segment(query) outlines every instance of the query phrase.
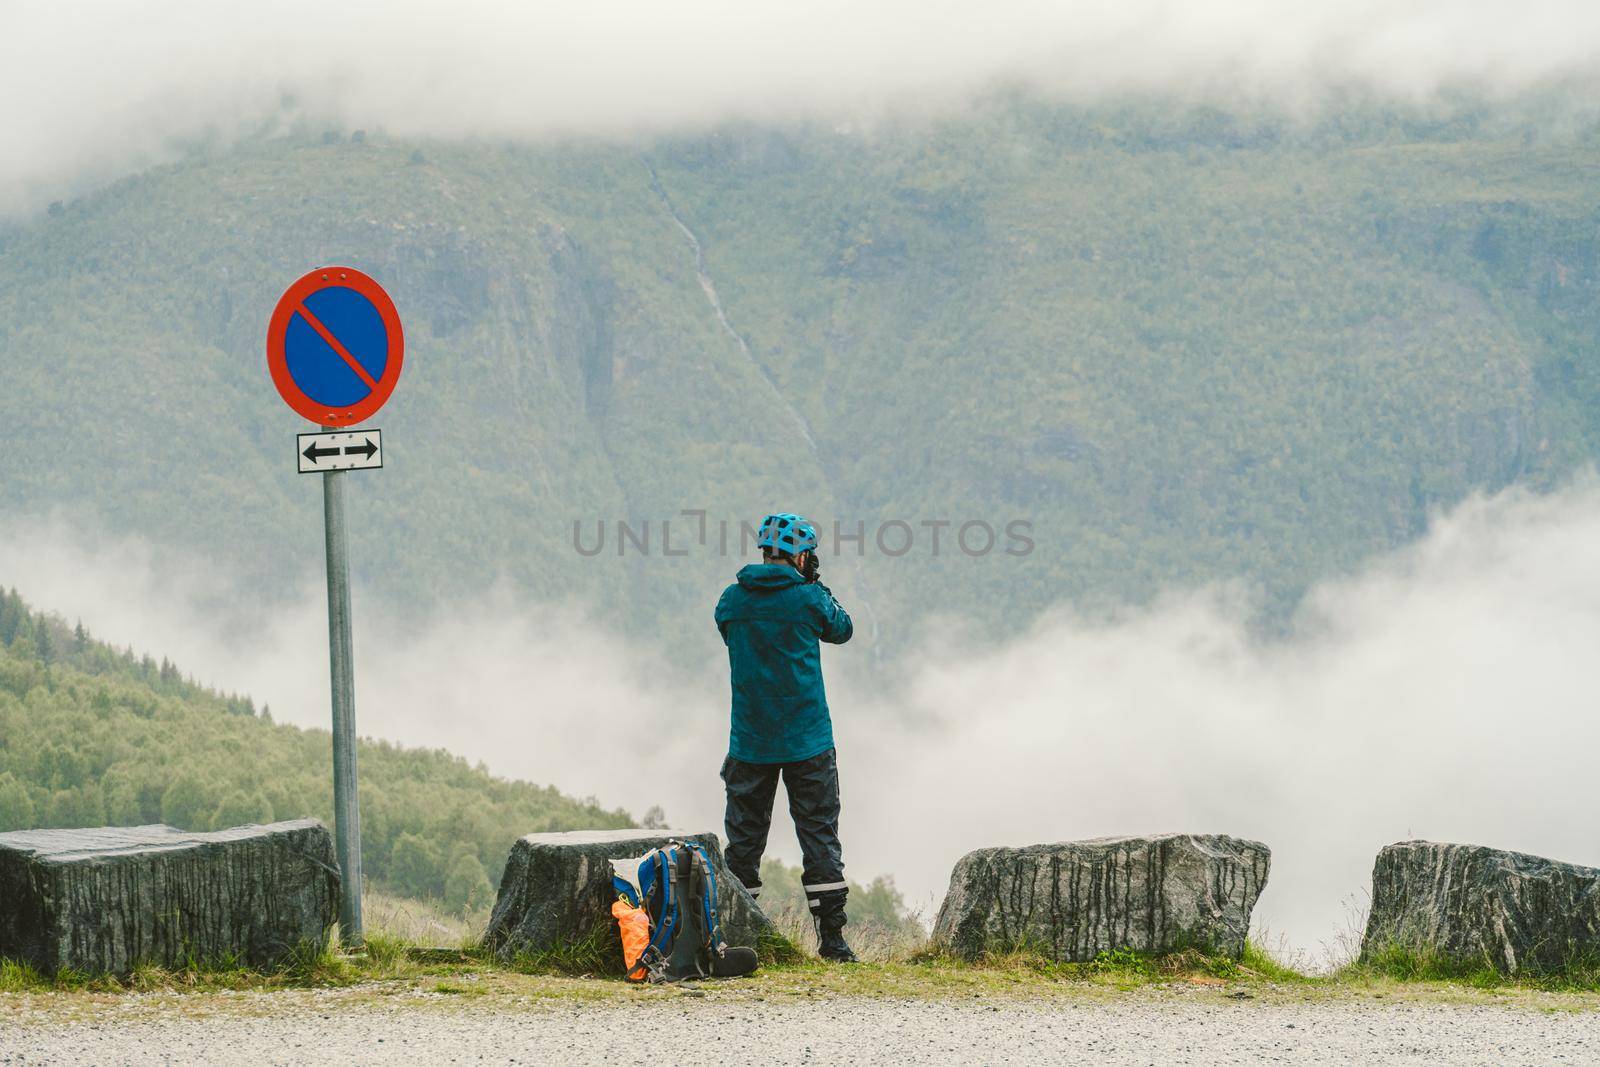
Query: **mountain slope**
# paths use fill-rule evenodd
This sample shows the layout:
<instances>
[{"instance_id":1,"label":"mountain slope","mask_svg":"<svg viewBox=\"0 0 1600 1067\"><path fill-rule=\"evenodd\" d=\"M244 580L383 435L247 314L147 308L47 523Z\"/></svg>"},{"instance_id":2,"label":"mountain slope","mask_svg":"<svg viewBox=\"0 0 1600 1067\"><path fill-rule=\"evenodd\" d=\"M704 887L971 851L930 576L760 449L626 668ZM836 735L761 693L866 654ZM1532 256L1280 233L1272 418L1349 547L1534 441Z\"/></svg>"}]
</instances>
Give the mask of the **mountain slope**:
<instances>
[{"instance_id":1,"label":"mountain slope","mask_svg":"<svg viewBox=\"0 0 1600 1067\"><path fill-rule=\"evenodd\" d=\"M266 708L259 715L249 698L220 694L185 681L177 667L107 647L53 617L33 613L15 592L0 591L0 830L164 822L194 831L312 815L332 826L331 741L329 733L273 723ZM367 874L377 885L414 897L443 899L452 908L477 908L489 903L513 841L523 833L567 829L632 826L628 815L527 783L500 779L445 752L362 740L359 747L363 844Z\"/></svg>"},{"instance_id":2,"label":"mountain slope","mask_svg":"<svg viewBox=\"0 0 1600 1067\"><path fill-rule=\"evenodd\" d=\"M708 649L707 607L737 562L738 523L781 505L868 532L827 565L829 581L894 644L930 613L955 612L1006 629L1053 603L1141 602L1168 586L1242 578L1284 611L1308 583L1419 534L1431 509L1515 481L1547 482L1592 457L1600 432L1595 345L1600 156L1592 133L1551 139L1473 111L1427 127L1385 114L1349 115L1310 129L1201 111L1075 110L1007 99L946 123L874 130L748 129L638 146L409 143L338 135L261 141L154 170L7 232L0 247L0 472L14 513L67 506L175 548L221 558L268 595L318 563L318 492L288 465L295 419L272 394L261 349L267 313L284 284L315 262L351 262L390 287L408 327L407 375L382 416L389 468L350 479L357 577L390 605L413 610L506 577L534 597L584 599L603 621ZM963 555L953 541L964 521L1031 523L1032 555ZM661 554L661 519L671 519L676 549L694 532L686 507L735 523L730 554L719 553L717 526L681 558ZM651 555L618 554L616 519L651 523ZM917 540L905 555L885 554L871 536L887 520L904 520ZM574 551L574 522L590 546L601 522L609 539L593 558Z\"/></svg>"}]
</instances>

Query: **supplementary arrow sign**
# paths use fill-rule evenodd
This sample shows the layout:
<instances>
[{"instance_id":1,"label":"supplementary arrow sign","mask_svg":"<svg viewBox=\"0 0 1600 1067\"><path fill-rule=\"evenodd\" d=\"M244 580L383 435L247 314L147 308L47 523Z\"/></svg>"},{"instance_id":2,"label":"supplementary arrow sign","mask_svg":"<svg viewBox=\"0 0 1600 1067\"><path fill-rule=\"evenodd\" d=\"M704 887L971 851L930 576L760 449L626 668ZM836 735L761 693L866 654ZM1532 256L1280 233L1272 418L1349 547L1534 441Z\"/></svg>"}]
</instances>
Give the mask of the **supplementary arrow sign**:
<instances>
[{"instance_id":1,"label":"supplementary arrow sign","mask_svg":"<svg viewBox=\"0 0 1600 1067\"><path fill-rule=\"evenodd\" d=\"M323 448L318 448L315 441L304 450L302 454L313 463L317 463L321 457L330 457L339 455L341 450L337 447ZM346 453L358 451L354 449L344 449ZM372 452L367 452L369 457Z\"/></svg>"},{"instance_id":2,"label":"supplementary arrow sign","mask_svg":"<svg viewBox=\"0 0 1600 1067\"><path fill-rule=\"evenodd\" d=\"M297 435L297 465L300 473L323 473L362 469L381 469L383 465L383 451L381 431L376 428L351 432L330 431Z\"/></svg>"}]
</instances>

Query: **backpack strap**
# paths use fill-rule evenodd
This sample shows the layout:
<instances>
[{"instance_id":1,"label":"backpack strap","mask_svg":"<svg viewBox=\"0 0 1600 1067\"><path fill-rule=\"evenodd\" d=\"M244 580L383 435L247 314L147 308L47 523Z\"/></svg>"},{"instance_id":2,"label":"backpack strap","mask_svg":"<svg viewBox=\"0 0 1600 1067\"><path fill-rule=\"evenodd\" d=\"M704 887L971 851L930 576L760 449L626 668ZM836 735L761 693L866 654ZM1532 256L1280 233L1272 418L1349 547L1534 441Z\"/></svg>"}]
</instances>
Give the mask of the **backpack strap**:
<instances>
[{"instance_id":1,"label":"backpack strap","mask_svg":"<svg viewBox=\"0 0 1600 1067\"><path fill-rule=\"evenodd\" d=\"M659 919L649 941L640 957L640 963L645 966L652 980L659 981L664 979L667 957L666 950L671 943L678 925L678 901L673 886L671 874L671 861L663 849L654 849L644 859L653 865L656 889L661 895L661 907Z\"/></svg>"},{"instance_id":2,"label":"backpack strap","mask_svg":"<svg viewBox=\"0 0 1600 1067\"><path fill-rule=\"evenodd\" d=\"M704 846L697 842L690 842L688 846L702 874L705 888L702 898L705 914L705 928L707 940L707 947L720 956L725 953L726 945L721 937L717 885L717 881Z\"/></svg>"}]
</instances>

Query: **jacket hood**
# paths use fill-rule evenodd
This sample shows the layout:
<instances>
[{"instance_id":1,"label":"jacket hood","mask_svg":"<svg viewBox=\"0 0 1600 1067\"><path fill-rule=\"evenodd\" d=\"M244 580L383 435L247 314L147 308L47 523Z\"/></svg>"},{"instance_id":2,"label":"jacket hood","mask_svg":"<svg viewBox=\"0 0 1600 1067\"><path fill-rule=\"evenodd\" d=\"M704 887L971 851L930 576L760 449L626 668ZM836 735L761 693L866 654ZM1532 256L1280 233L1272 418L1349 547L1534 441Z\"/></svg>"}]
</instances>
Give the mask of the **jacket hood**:
<instances>
[{"instance_id":1,"label":"jacket hood","mask_svg":"<svg viewBox=\"0 0 1600 1067\"><path fill-rule=\"evenodd\" d=\"M786 564L763 564L748 564L737 573L736 579L739 585L749 590L776 590L803 583L803 578L794 568Z\"/></svg>"}]
</instances>

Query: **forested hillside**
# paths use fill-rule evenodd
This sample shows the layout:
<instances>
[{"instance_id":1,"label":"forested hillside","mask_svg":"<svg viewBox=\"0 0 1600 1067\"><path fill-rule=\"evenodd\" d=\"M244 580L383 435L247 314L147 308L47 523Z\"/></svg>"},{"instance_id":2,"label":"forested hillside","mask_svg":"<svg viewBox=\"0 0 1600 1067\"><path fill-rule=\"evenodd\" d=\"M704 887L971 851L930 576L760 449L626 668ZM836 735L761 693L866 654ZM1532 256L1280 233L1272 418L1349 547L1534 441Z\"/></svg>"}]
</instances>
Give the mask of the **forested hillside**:
<instances>
[{"instance_id":1,"label":"forested hillside","mask_svg":"<svg viewBox=\"0 0 1600 1067\"><path fill-rule=\"evenodd\" d=\"M1419 534L1431 509L1516 481L1547 483L1590 459L1599 440L1600 139L1464 106L1436 121L1348 111L1317 125L1154 107L1084 110L1008 97L951 120L910 126L753 128L633 145L397 142L377 132L321 131L205 150L8 228L0 239L0 478L12 516L57 509L227 564L269 599L318 563L318 486L291 469L292 434L303 427L274 396L262 357L266 316L283 286L314 263L344 261L375 274L395 295L409 335L406 377L382 416L388 468L351 478L353 555L361 581L397 610L418 610L505 577L536 598L577 598L605 621L709 645L708 605L738 561L696 542L688 508L737 523L781 506L868 530L865 553L827 561L829 581L891 643L935 610L1013 627L1051 603L1137 602L1173 586L1240 577L1283 611L1308 583ZM964 520L1031 522L1033 554L964 556L953 537ZM902 557L879 553L871 532L893 518L910 523L918 542ZM651 521L651 556L617 555L615 520ZM573 550L574 522L590 546L602 521L609 540L594 558ZM660 520L688 555L661 555ZM938 557L923 522L946 522Z\"/></svg>"},{"instance_id":2,"label":"forested hillside","mask_svg":"<svg viewBox=\"0 0 1600 1067\"><path fill-rule=\"evenodd\" d=\"M271 722L269 708L257 709L248 697L225 695L194 685L172 663L109 648L57 619L31 611L15 592L0 592L0 830L165 823L196 831L313 815L332 826L331 735ZM364 741L358 751L366 871L378 887L415 897L442 899L452 910L489 904L513 840L525 832L634 825L626 813L564 796L553 789L497 778L443 751Z\"/></svg>"},{"instance_id":3,"label":"forested hillside","mask_svg":"<svg viewBox=\"0 0 1600 1067\"><path fill-rule=\"evenodd\" d=\"M34 611L17 593L0 587L0 830L164 823L203 831L311 815L332 826L331 735L277 723L248 696L220 693L193 683L171 662L104 645L58 617ZM512 841L524 833L641 825L625 813L530 784L498 778L446 752L363 740L359 752L364 869L374 888L441 904L452 912L480 913L492 903ZM888 877L864 887L852 882L852 921L874 929L873 937L915 937L920 929ZM763 866L769 912L799 929L808 912L798 870L770 857ZM660 826L662 812L646 811L643 826Z\"/></svg>"}]
</instances>

